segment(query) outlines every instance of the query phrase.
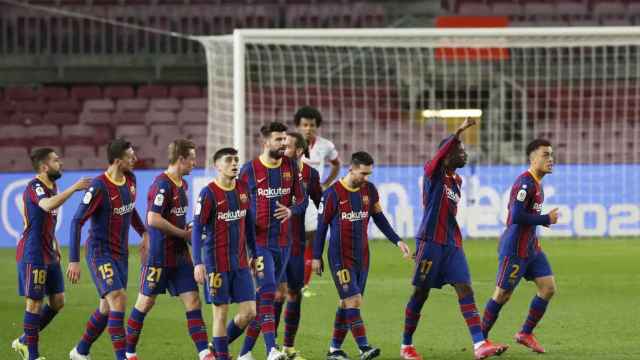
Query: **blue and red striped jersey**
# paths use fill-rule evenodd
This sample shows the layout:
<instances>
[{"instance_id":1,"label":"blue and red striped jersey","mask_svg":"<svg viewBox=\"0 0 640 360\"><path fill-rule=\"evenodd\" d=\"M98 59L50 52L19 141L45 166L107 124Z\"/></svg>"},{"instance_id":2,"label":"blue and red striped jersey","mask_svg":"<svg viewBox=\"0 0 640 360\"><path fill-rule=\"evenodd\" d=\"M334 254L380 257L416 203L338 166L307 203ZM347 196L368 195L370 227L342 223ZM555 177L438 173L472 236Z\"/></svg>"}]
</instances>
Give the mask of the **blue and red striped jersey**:
<instances>
[{"instance_id":1,"label":"blue and red striped jersey","mask_svg":"<svg viewBox=\"0 0 640 360\"><path fill-rule=\"evenodd\" d=\"M223 188L215 180L201 190L194 212L194 222L192 234L193 260L196 265L205 264L210 271L217 272L226 272L248 267L248 255L255 256L255 228L252 215L250 211L250 196L247 185L241 181L237 181L234 188Z\"/></svg>"},{"instance_id":2,"label":"blue and red striped jersey","mask_svg":"<svg viewBox=\"0 0 640 360\"><path fill-rule=\"evenodd\" d=\"M141 236L146 230L143 223L135 208L136 188L135 176L131 173L126 173L123 181L118 183L111 179L105 173L94 178L89 188L85 193L71 223L70 254L70 262L78 262L81 230L84 223L91 217L91 224L88 238L85 245L88 256L93 258L102 257L108 257L115 260L128 259L128 241L129 227L132 226Z\"/></svg>"},{"instance_id":3,"label":"blue and red striped jersey","mask_svg":"<svg viewBox=\"0 0 640 360\"><path fill-rule=\"evenodd\" d=\"M160 215L171 224L176 227L182 229L186 229L186 215L188 207L188 199L187 197L188 185L186 181L182 180L181 186L177 184L164 172L155 178L149 190L147 197L148 202L147 211L156 213ZM191 259L187 243L185 239L166 234L160 230L151 226L147 226L149 230L149 247L147 252L143 258L145 265L152 266L174 267L185 262L190 263Z\"/></svg>"},{"instance_id":4,"label":"blue and red striped jersey","mask_svg":"<svg viewBox=\"0 0 640 360\"><path fill-rule=\"evenodd\" d=\"M23 204L24 231L18 243L17 249L16 260L20 262L35 264L47 264L56 263L60 261L59 245L55 236L55 230L57 219L57 209L46 211L39 206L39 202L43 199L57 195L57 187L54 182L54 188L49 188L41 181L37 177L28 183L22 196Z\"/></svg>"},{"instance_id":5,"label":"blue and red striped jersey","mask_svg":"<svg viewBox=\"0 0 640 360\"><path fill-rule=\"evenodd\" d=\"M316 207L319 207L322 196L322 190L318 171L307 164L303 162L303 166L299 174L305 193L305 195L313 201ZM291 255L294 256L300 256L304 253L305 243L305 214L292 216L291 223L292 248Z\"/></svg>"},{"instance_id":6,"label":"blue and red striped jersey","mask_svg":"<svg viewBox=\"0 0 640 360\"><path fill-rule=\"evenodd\" d=\"M540 250L539 240L536 231L536 225L548 226L550 223L550 219L548 215L541 215L542 207L544 200L544 194L543 189L539 181L528 171L527 171L518 176L511 189L508 210L507 227L501 237L500 244L500 255L507 256L517 256L524 258Z\"/></svg>"},{"instance_id":7,"label":"blue and red striped jersey","mask_svg":"<svg viewBox=\"0 0 640 360\"><path fill-rule=\"evenodd\" d=\"M462 247L462 238L460 229L456 219L458 203L461 199L461 190L462 179L455 173L446 173L442 163L444 159L450 152L455 150L459 142L457 136L450 136L439 149L432 160L425 162L423 184L423 200L424 214L415 239L422 241L431 241L443 245L452 244L458 247Z\"/></svg>"},{"instance_id":8,"label":"blue and red striped jersey","mask_svg":"<svg viewBox=\"0 0 640 360\"><path fill-rule=\"evenodd\" d=\"M277 202L291 209L293 215L299 215L304 214L308 202L298 174L298 167L295 161L287 157L282 157L279 161L279 165L269 166L257 158L245 164L240 171L240 179L248 185L251 202L251 211L255 218L256 234L256 245L266 248L275 249L282 247L287 247L291 245L290 220L280 221L274 217Z\"/></svg>"},{"instance_id":9,"label":"blue and red striped jersey","mask_svg":"<svg viewBox=\"0 0 640 360\"><path fill-rule=\"evenodd\" d=\"M369 265L368 223L371 216L378 226L392 243L396 244L401 239L391 228L382 211L376 187L371 182L366 182L357 189L348 188L343 179L335 183L324 192L318 216L318 228L313 245L313 259L321 259L327 230L330 226L329 259L333 261L340 261L335 266L343 268L356 268L367 269Z\"/></svg>"}]
</instances>

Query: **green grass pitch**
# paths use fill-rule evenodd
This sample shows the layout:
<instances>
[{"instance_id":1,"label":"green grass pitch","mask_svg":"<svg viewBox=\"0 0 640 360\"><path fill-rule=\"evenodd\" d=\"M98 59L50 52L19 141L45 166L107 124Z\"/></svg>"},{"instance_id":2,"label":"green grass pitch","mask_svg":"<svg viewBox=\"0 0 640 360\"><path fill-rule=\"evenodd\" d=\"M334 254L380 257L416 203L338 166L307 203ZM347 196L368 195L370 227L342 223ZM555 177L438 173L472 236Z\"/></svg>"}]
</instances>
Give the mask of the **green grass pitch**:
<instances>
[{"instance_id":1,"label":"green grass pitch","mask_svg":"<svg viewBox=\"0 0 640 360\"><path fill-rule=\"evenodd\" d=\"M522 282L510 303L504 308L491 336L493 340L508 343L511 347L501 359L640 359L640 271L640 239L562 240L546 240L542 241L557 278L558 291L536 333L548 354L537 355L514 343L512 337L524 320L534 289L533 283ZM372 263L362 312L370 343L383 349L381 359L397 359L403 324L404 308L410 293L411 262L401 258L399 251L386 242L372 242ZM470 338L463 320L452 287L440 291L434 290L422 313L422 318L414 338L418 350L428 359L472 359ZM141 359L196 359L197 355L188 334L182 304L175 298L160 296L156 306L146 320L138 350ZM68 352L81 336L86 320L97 304L96 292L83 259L82 282L78 285L66 284L66 307L40 336L41 354L51 360L68 359ZM297 339L297 347L308 359L317 360L324 358L331 334L337 296L329 275L313 279L313 288L319 295L303 300L301 324ZM15 249L1 249L0 254L0 269L3 275L0 280L0 359L18 359L10 347L11 340L21 333L24 300L17 295L16 283ZM493 289L497 262L495 240L465 241L465 249L470 265L477 304L481 313ZM136 252L130 258L128 314L136 296L139 264ZM92 349L93 360L114 359L106 330ZM357 352L354 341L349 333L344 348L355 360ZM254 354L257 359L264 359L264 345L260 337ZM207 306L204 311L210 333L211 308ZM230 348L236 357L242 338Z\"/></svg>"}]
</instances>

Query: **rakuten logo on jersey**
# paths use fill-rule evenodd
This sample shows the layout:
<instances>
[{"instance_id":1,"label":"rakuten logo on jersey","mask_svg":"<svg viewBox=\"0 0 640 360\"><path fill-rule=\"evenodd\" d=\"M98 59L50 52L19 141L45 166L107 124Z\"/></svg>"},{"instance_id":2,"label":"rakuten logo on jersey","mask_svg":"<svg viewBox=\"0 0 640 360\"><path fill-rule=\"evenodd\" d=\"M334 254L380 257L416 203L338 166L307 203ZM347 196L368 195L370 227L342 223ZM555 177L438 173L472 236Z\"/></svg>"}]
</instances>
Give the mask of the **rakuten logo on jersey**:
<instances>
[{"instance_id":1,"label":"rakuten logo on jersey","mask_svg":"<svg viewBox=\"0 0 640 360\"><path fill-rule=\"evenodd\" d=\"M245 209L241 209L243 210L237 209L239 210L230 210L226 212L222 212L218 213L217 218L219 220L225 221L227 222L240 220L246 216L247 210Z\"/></svg>"},{"instance_id":2,"label":"rakuten logo on jersey","mask_svg":"<svg viewBox=\"0 0 640 360\"><path fill-rule=\"evenodd\" d=\"M368 217L368 211L352 211L350 212L342 212L341 215L341 220L344 220L352 222L355 221L359 221L364 219Z\"/></svg>"},{"instance_id":3,"label":"rakuten logo on jersey","mask_svg":"<svg viewBox=\"0 0 640 360\"><path fill-rule=\"evenodd\" d=\"M449 199L453 201L457 204L460 200L461 199L459 195L457 194L452 190L448 187L445 186L445 188L446 194Z\"/></svg>"},{"instance_id":4,"label":"rakuten logo on jersey","mask_svg":"<svg viewBox=\"0 0 640 360\"><path fill-rule=\"evenodd\" d=\"M183 207L175 207L170 210L170 213L176 216L184 216L187 212L187 207L185 206Z\"/></svg>"},{"instance_id":5,"label":"rakuten logo on jersey","mask_svg":"<svg viewBox=\"0 0 640 360\"><path fill-rule=\"evenodd\" d=\"M284 196L290 194L291 190L290 188L271 188L263 189L259 188L257 192L258 196L263 196L267 198L272 198Z\"/></svg>"},{"instance_id":6,"label":"rakuten logo on jersey","mask_svg":"<svg viewBox=\"0 0 640 360\"><path fill-rule=\"evenodd\" d=\"M135 207L135 203L130 203L117 208L114 208L113 210L114 214L119 215L124 215L133 211Z\"/></svg>"}]
</instances>

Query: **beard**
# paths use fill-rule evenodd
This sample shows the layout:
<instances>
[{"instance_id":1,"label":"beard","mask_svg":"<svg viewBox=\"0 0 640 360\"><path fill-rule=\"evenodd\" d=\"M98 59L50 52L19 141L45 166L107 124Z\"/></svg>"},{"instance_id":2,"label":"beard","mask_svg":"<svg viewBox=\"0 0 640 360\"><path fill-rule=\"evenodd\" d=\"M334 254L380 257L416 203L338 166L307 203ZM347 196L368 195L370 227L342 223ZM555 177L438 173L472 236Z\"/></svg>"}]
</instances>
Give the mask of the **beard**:
<instances>
[{"instance_id":1,"label":"beard","mask_svg":"<svg viewBox=\"0 0 640 360\"><path fill-rule=\"evenodd\" d=\"M62 174L59 170L51 170L47 172L47 177L48 177L50 181L54 182L58 179L61 178Z\"/></svg>"},{"instance_id":2,"label":"beard","mask_svg":"<svg viewBox=\"0 0 640 360\"><path fill-rule=\"evenodd\" d=\"M282 158L284 155L284 151L280 149L276 150L269 150L269 155L271 158L278 159Z\"/></svg>"}]
</instances>

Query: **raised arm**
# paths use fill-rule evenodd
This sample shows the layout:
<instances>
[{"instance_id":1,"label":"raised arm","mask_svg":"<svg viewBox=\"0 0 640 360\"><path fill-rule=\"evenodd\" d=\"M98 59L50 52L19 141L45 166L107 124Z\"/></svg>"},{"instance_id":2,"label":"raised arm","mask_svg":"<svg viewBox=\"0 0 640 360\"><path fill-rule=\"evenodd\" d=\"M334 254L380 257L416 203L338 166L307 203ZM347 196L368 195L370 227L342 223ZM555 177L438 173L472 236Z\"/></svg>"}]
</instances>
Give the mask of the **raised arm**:
<instances>
[{"instance_id":1,"label":"raised arm","mask_svg":"<svg viewBox=\"0 0 640 360\"><path fill-rule=\"evenodd\" d=\"M454 134L448 137L442 145L438 150L432 159L427 161L424 166L425 176L431 178L437 169L441 166L442 162L447 155L456 148L460 141L460 136L466 129L475 125L476 124L475 119L467 118L456 130Z\"/></svg>"}]
</instances>

